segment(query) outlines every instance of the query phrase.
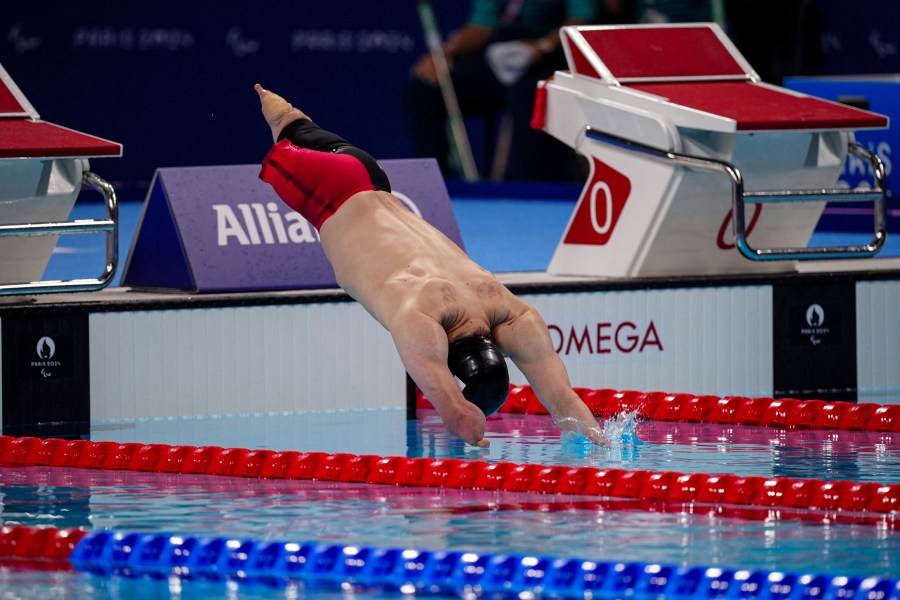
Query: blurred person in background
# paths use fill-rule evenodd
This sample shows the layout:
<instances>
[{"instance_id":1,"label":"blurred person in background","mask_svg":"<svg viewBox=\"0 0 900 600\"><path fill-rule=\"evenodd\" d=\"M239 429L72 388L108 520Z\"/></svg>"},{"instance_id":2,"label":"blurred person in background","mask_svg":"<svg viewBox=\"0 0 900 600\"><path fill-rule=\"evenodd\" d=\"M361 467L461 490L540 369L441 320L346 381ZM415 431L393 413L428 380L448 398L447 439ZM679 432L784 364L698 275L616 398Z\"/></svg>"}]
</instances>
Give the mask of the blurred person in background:
<instances>
[{"instance_id":1,"label":"blurred person in background","mask_svg":"<svg viewBox=\"0 0 900 600\"><path fill-rule=\"evenodd\" d=\"M567 68L558 33L561 26L595 23L599 14L598 6L604 6L604 14L618 14L625 0L512 0L473 0L467 21L447 38L443 45L461 112L466 117L485 117L488 123L505 113L511 121L508 160L503 179L517 181L529 180L550 181L578 180L580 175L572 150L546 134L530 128L536 85L556 70ZM431 54L425 54L412 66L405 93L409 133L416 157L436 157L445 176L454 176L446 129L447 111L439 87L438 76ZM490 139L493 132L487 131L486 139Z\"/></svg>"}]
</instances>

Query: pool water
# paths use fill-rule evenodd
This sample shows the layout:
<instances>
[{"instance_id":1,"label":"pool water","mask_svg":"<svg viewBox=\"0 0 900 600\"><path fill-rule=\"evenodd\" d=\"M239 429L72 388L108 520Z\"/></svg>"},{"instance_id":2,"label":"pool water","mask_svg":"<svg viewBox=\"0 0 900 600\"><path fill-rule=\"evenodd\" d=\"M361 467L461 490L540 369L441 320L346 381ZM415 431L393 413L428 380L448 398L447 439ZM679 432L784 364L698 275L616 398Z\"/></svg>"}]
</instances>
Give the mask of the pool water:
<instances>
[{"instance_id":1,"label":"pool water","mask_svg":"<svg viewBox=\"0 0 900 600\"><path fill-rule=\"evenodd\" d=\"M708 473L729 473L741 476L787 477L900 483L900 434L886 432L818 430L650 421L636 423L636 432L643 445L614 443L610 449L567 442L548 415L497 414L488 419L487 436L492 445L487 451L469 447L447 432L435 410L419 410L419 420L405 421L405 410L330 410L310 413L110 422L93 425L91 436L94 441L156 443L325 452L437 458L460 458L521 463Z\"/></svg>"},{"instance_id":2,"label":"pool water","mask_svg":"<svg viewBox=\"0 0 900 600\"><path fill-rule=\"evenodd\" d=\"M900 533L890 523L832 522L818 514L778 516L763 509L727 509L580 496L221 477L39 467L19 468L0 467L3 522L35 526L82 527L91 530L158 532L265 540L312 541L366 546L464 550L479 552L527 553L605 561L634 561L823 573L852 576L896 576L900 571ZM636 424L642 445L616 444L609 449L587 447L562 437L547 416L503 415L490 419L490 450L467 449L446 433L434 411L420 411L421 420L405 423L405 439L399 441L407 455L648 470L845 479L891 483L900 482L900 444L895 433L792 431L750 427L651 422ZM142 580L140 585L126 578L0 567L0 598L55 597L318 597L322 590L278 589L245 582ZM326 428L319 438L297 438L288 447L286 434L270 426L271 440L259 438L253 447L330 452L329 444L337 444L341 452L366 453L365 443L354 442L353 428L373 424L372 411L349 411L341 415L305 416L343 424L343 433ZM98 426L94 440L114 439L117 431L147 443L164 442L223 445L207 428L208 439L196 440L198 419ZM244 417L234 417L221 431L235 431ZM278 418L289 433L294 416Z\"/></svg>"},{"instance_id":3,"label":"pool water","mask_svg":"<svg viewBox=\"0 0 900 600\"><path fill-rule=\"evenodd\" d=\"M225 535L241 539L309 541L384 547L402 546L501 553L529 553L540 547L541 554L563 557L586 557L599 561L632 561L706 565L775 570L790 565L793 570L883 576L900 571L900 533L864 523L823 524L812 520L744 518L696 507L690 512L675 506L669 513L662 504L650 511L642 501L588 498L580 496L385 486L328 482L263 480L197 475L176 476L152 473L110 472L37 467L19 470L0 469L4 496L4 521L36 526L46 525L120 531L167 532L198 536Z\"/></svg>"},{"instance_id":4,"label":"pool water","mask_svg":"<svg viewBox=\"0 0 900 600\"><path fill-rule=\"evenodd\" d=\"M162 598L181 599L225 599L258 600L314 598L318 600L350 600L364 595L367 600L390 599L397 598L397 593L370 591L355 593L351 590L336 590L329 588L305 589L294 584L278 588L263 585L201 579L183 580L152 580L131 578L118 575L100 577L70 572L12 569L0 563L0 598L7 600L99 600L103 599L130 600L158 600Z\"/></svg>"}]
</instances>

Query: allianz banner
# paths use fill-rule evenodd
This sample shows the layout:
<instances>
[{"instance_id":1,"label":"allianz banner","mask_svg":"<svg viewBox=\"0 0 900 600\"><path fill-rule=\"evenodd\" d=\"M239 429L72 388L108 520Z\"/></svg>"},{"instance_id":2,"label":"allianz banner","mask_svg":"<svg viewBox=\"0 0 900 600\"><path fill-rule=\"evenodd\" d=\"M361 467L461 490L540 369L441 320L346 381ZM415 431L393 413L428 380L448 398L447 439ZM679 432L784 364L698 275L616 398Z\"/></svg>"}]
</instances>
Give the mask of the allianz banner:
<instances>
[{"instance_id":1,"label":"allianz banner","mask_svg":"<svg viewBox=\"0 0 900 600\"><path fill-rule=\"evenodd\" d=\"M158 169L154 176L123 272L121 285L132 288L178 290L205 293L330 288L337 287L334 273L323 252L316 229L281 201L270 186L259 180L259 165L170 168ZM411 210L421 216L462 247L462 241L447 191L436 162L432 159L380 160L390 179L394 193Z\"/></svg>"}]
</instances>

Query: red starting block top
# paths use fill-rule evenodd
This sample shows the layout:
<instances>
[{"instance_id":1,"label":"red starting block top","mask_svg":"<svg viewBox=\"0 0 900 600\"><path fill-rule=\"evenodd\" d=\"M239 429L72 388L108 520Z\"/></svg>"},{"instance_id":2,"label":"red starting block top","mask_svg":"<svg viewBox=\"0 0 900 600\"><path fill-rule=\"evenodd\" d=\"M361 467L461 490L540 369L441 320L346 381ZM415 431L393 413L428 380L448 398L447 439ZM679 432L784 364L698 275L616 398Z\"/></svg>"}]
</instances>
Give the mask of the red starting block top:
<instances>
[{"instance_id":1,"label":"red starting block top","mask_svg":"<svg viewBox=\"0 0 900 600\"><path fill-rule=\"evenodd\" d=\"M883 128L888 127L888 117L813 97L787 92L780 89L749 82L731 81L708 82L699 83L654 83L632 84L627 88L661 97L672 103L734 120L738 131L782 130L793 129L807 130Z\"/></svg>"},{"instance_id":2,"label":"red starting block top","mask_svg":"<svg viewBox=\"0 0 900 600\"><path fill-rule=\"evenodd\" d=\"M738 131L886 128L889 120L884 116L760 83L757 74L717 25L710 23L633 26L598 26L564 27L562 36L570 68L576 74L601 80L609 84L656 96L671 104L733 120Z\"/></svg>"},{"instance_id":3,"label":"red starting block top","mask_svg":"<svg viewBox=\"0 0 900 600\"><path fill-rule=\"evenodd\" d=\"M0 159L15 158L84 158L114 156L122 156L122 148L120 144L39 120L39 116L7 72L0 64Z\"/></svg>"},{"instance_id":4,"label":"red starting block top","mask_svg":"<svg viewBox=\"0 0 900 600\"><path fill-rule=\"evenodd\" d=\"M122 148L120 144L46 122L20 118L0 119L0 158L68 158L117 157L122 155Z\"/></svg>"},{"instance_id":5,"label":"red starting block top","mask_svg":"<svg viewBox=\"0 0 900 600\"><path fill-rule=\"evenodd\" d=\"M25 116L27 112L20 102L16 98L7 86L0 80L0 115L20 115Z\"/></svg>"},{"instance_id":6,"label":"red starting block top","mask_svg":"<svg viewBox=\"0 0 900 600\"><path fill-rule=\"evenodd\" d=\"M738 53L733 52L727 39L719 35L720 31L707 25L660 26L626 28L610 27L597 28L587 27L577 28L589 48L581 60L585 63L594 63L599 68L593 73L575 69L580 73L606 79L610 76L616 80L704 77L736 77L747 78L753 71ZM596 71L609 71L605 78ZM596 64L597 58L602 62L602 66Z\"/></svg>"},{"instance_id":7,"label":"red starting block top","mask_svg":"<svg viewBox=\"0 0 900 600\"><path fill-rule=\"evenodd\" d=\"M37 111L32 107L25 96L2 66L0 64L0 118L7 117L13 117L37 119L39 118Z\"/></svg>"}]
</instances>

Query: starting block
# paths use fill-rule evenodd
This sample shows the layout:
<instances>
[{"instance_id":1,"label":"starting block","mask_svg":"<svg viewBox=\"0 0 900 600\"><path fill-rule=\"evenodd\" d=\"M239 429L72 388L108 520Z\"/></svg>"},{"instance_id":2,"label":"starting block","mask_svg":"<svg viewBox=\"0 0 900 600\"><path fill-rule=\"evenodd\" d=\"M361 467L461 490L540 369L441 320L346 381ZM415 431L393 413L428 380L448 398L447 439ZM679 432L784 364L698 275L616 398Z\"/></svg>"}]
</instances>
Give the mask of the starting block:
<instances>
[{"instance_id":1,"label":"starting block","mask_svg":"<svg viewBox=\"0 0 900 600\"><path fill-rule=\"evenodd\" d=\"M547 270L551 273L625 278L682 275L708 275L792 271L798 260L872 257L886 242L885 169L878 157L854 143L853 130L887 128L886 117L763 83L716 23L655 25L563 27L560 33L569 68L538 85L533 124L569 145L589 159L590 175ZM873 202L874 209L873 237L868 243L843 247L806 247L827 201ZM849 190L833 188L850 151L868 160L876 177L874 188Z\"/></svg>"},{"instance_id":2,"label":"starting block","mask_svg":"<svg viewBox=\"0 0 900 600\"><path fill-rule=\"evenodd\" d=\"M106 287L114 276L118 259L118 207L114 190L111 185L89 170L88 158L122 155L122 145L40 120L39 115L6 71L0 65L0 257L0 295L65 291L89 291ZM99 277L62 281L41 281L59 234L104 233L106 242L105 264ZM70 214L83 183L99 191L104 196L106 219L70 221Z\"/></svg>"}]
</instances>

